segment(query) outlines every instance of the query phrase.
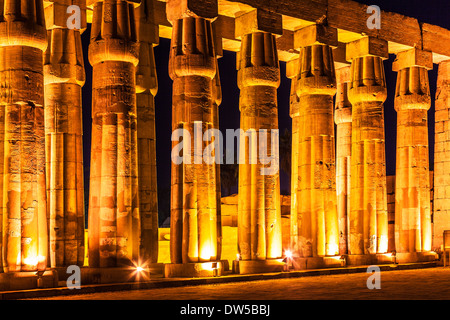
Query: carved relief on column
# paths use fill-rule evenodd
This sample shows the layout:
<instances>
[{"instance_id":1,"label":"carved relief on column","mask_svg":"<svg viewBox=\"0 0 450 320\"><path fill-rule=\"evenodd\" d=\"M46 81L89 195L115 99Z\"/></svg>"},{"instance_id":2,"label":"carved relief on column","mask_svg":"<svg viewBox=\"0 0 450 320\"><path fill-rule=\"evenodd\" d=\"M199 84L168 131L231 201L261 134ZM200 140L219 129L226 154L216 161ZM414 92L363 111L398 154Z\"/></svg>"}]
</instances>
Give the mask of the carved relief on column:
<instances>
[{"instance_id":1,"label":"carved relief on column","mask_svg":"<svg viewBox=\"0 0 450 320\"><path fill-rule=\"evenodd\" d=\"M278 130L277 91L280 81L279 63L274 34L267 32L257 31L242 35L241 49L238 58L238 85L240 89L240 104L241 118L240 123L243 134L240 138L239 190L238 211L238 247L241 260L263 260L280 258L282 254L280 191L279 179ZM262 139L267 147L265 151L268 157L274 157L276 163L263 164L257 154L261 154L260 148L265 148L261 143ZM267 130L266 137L261 138L261 130ZM275 141L275 146L271 143Z\"/></svg>"},{"instance_id":2,"label":"carved relief on column","mask_svg":"<svg viewBox=\"0 0 450 320\"><path fill-rule=\"evenodd\" d=\"M138 63L139 47L137 43L133 4L123 1L106 0L94 3L91 36L91 42L89 46L89 60L93 68L93 86L91 166L89 212L89 266L94 267L114 267L138 262L140 250L140 220L138 194L137 134L136 111L135 68Z\"/></svg>"},{"instance_id":3,"label":"carved relief on column","mask_svg":"<svg viewBox=\"0 0 450 320\"><path fill-rule=\"evenodd\" d=\"M47 205L49 222L50 260L52 268L73 265L83 266L85 253L84 234L84 192L83 169L82 89L85 79L84 63L81 40L81 30L68 29L65 21L53 18L57 15L66 16L67 5L62 1L53 1L46 9L47 31L49 45L44 57L45 105L45 128L47 192ZM84 7L81 1L76 1L77 6Z\"/></svg>"},{"instance_id":4,"label":"carved relief on column","mask_svg":"<svg viewBox=\"0 0 450 320\"><path fill-rule=\"evenodd\" d=\"M136 89L137 123L138 161L139 187L139 204L141 220L141 257L142 263L156 263L158 259L158 212L157 189L156 144L155 111L155 98L158 88L154 51L153 46L159 42L158 27L154 21L154 13L153 2L150 0L143 0L140 5L135 9L136 15L137 30L139 43L139 63L136 69Z\"/></svg>"},{"instance_id":5,"label":"carved relief on column","mask_svg":"<svg viewBox=\"0 0 450 320\"><path fill-rule=\"evenodd\" d=\"M0 4L0 54L1 58L0 71L1 86L0 91L0 161L2 184L1 204L3 220L2 225L2 258L0 263L4 272L45 270L47 265L48 243L46 207L45 146L44 119L44 93L43 52L47 46L43 2L34 0L2 0Z\"/></svg>"},{"instance_id":6,"label":"carved relief on column","mask_svg":"<svg viewBox=\"0 0 450 320\"><path fill-rule=\"evenodd\" d=\"M393 66L394 71L398 71L395 100L395 108L397 112L397 144L395 196L395 245L397 253L410 252L431 251L431 230L429 158L428 143L428 129L427 112L431 105L431 101L427 69L432 69L432 53L416 49L412 49L398 54ZM412 57L415 61L408 59Z\"/></svg>"},{"instance_id":7,"label":"carved relief on column","mask_svg":"<svg viewBox=\"0 0 450 320\"><path fill-rule=\"evenodd\" d=\"M184 263L214 261L220 259L217 238L218 234L217 225L217 200L216 167L214 163L207 164L201 156L203 151L209 142L202 140L206 131L214 128L213 120L213 100L212 81L215 77L217 59L215 54L211 22L208 18L190 17L172 18L173 30L169 67L169 73L173 81L172 130L182 129L190 138L183 135L183 161L179 163L172 162L171 229L171 263ZM181 142L173 141L173 149Z\"/></svg>"},{"instance_id":8,"label":"carved relief on column","mask_svg":"<svg viewBox=\"0 0 450 320\"><path fill-rule=\"evenodd\" d=\"M351 194L351 203L349 219L349 237L348 246L349 254L363 254L386 253L388 246L388 231L385 150L384 115L383 103L386 98L387 94L383 63L382 57L387 59L387 43L381 40L367 37L347 45L347 60L351 61L351 80L349 84L348 96L352 106Z\"/></svg>"},{"instance_id":9,"label":"carved relief on column","mask_svg":"<svg viewBox=\"0 0 450 320\"><path fill-rule=\"evenodd\" d=\"M337 90L334 119L336 124L336 181L337 207L339 222L339 254L348 254L348 216L350 208L350 179L351 147L352 123L352 107L347 94L348 88L348 84L350 80L350 66L336 69Z\"/></svg>"}]
</instances>

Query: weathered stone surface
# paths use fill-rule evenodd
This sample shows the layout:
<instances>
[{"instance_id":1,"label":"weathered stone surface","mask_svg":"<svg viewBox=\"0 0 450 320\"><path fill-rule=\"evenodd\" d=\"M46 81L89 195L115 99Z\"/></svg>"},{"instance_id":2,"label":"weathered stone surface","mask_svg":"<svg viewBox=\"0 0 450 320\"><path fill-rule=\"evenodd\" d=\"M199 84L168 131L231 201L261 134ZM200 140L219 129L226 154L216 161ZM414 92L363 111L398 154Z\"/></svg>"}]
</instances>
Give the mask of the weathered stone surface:
<instances>
[{"instance_id":1,"label":"weathered stone surface","mask_svg":"<svg viewBox=\"0 0 450 320\"><path fill-rule=\"evenodd\" d=\"M280 80L279 64L276 47L275 37L272 33L260 32L245 34L242 39L241 50L238 56L238 85L240 89L240 109L241 113L240 126L243 131L254 130L247 137L241 136L239 175L238 230L238 249L242 260L257 260L276 259L281 257L282 252L279 170L278 137L274 136L277 146L272 145L272 129L278 130L277 90ZM266 142L266 156L275 158L276 170L270 171L271 163L266 164L261 163L261 158L257 160L257 155L262 147L260 129L267 129Z\"/></svg>"},{"instance_id":2,"label":"weathered stone surface","mask_svg":"<svg viewBox=\"0 0 450 320\"><path fill-rule=\"evenodd\" d=\"M136 90L135 85L136 81L135 68L138 62L139 48L136 37L136 29L133 12L133 5L125 1L106 0L95 3L89 50L89 59L93 67L93 84L92 129L89 208L89 266L94 267L114 267L139 262L140 240L140 221L138 179Z\"/></svg>"},{"instance_id":3,"label":"weathered stone surface","mask_svg":"<svg viewBox=\"0 0 450 320\"><path fill-rule=\"evenodd\" d=\"M47 264L48 244L46 206L44 108L43 52L47 45L43 6L43 2L26 0L20 1L6 0L0 2L0 54L2 61L0 68L0 80L2 84L0 91L1 118L0 127L0 156L2 189L1 196L1 209L3 218L2 229L2 266L4 272L45 270ZM29 8L21 12L20 8Z\"/></svg>"}]
</instances>

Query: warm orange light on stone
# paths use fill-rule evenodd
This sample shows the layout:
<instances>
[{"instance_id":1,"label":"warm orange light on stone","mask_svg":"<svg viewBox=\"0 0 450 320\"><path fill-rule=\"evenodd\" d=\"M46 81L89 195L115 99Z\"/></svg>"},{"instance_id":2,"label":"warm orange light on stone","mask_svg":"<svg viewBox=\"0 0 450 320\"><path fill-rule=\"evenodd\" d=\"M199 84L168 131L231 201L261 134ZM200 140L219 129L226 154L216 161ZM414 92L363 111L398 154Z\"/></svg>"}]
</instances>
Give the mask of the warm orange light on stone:
<instances>
[{"instance_id":1,"label":"warm orange light on stone","mask_svg":"<svg viewBox=\"0 0 450 320\"><path fill-rule=\"evenodd\" d=\"M428 129L427 112L431 105L431 100L428 79L428 70L424 67L410 63L406 66L394 71L398 71L395 101L395 108L397 112L397 144L395 196L395 246L397 252L418 252L431 250L431 216L428 138ZM413 49L409 52L413 53L418 49ZM431 52L429 52L429 60L431 61ZM403 59L399 54L397 60Z\"/></svg>"},{"instance_id":2,"label":"warm orange light on stone","mask_svg":"<svg viewBox=\"0 0 450 320\"><path fill-rule=\"evenodd\" d=\"M53 1L51 5L59 10L46 10L47 32L49 44L44 57L46 157L47 195L47 207L49 214L49 220L50 262L52 267L60 267L72 265L82 266L84 262L84 195L83 164L82 89L85 79L84 63L81 40L81 30L68 29L65 20L54 19L53 15L61 15L66 16L66 6L64 1ZM60 24L48 24L52 21L60 21ZM80 0L77 5L84 7Z\"/></svg>"},{"instance_id":3,"label":"warm orange light on stone","mask_svg":"<svg viewBox=\"0 0 450 320\"><path fill-rule=\"evenodd\" d=\"M1 109L0 122L0 160L2 187L2 264L4 272L46 270L48 246L46 204L44 106L43 52L47 46L43 2L36 0L2 0L0 4L0 54L1 58L0 75L2 82L0 98Z\"/></svg>"},{"instance_id":4,"label":"warm orange light on stone","mask_svg":"<svg viewBox=\"0 0 450 320\"><path fill-rule=\"evenodd\" d=\"M139 261L140 241L140 226L138 178L136 88L135 90L136 79L135 68L138 64L139 48L136 37L136 30L133 4L126 1L107 0L94 3L91 36L91 42L89 46L89 61L93 67L92 126L89 209L89 266L94 267L113 267L123 265L129 265L134 261Z\"/></svg>"},{"instance_id":5,"label":"warm orange light on stone","mask_svg":"<svg viewBox=\"0 0 450 320\"><path fill-rule=\"evenodd\" d=\"M351 62L351 80L349 84L348 96L352 106L352 134L351 167L351 204L349 218L349 235L348 248L349 254L363 254L386 253L388 245L388 229L387 206L385 152L384 113L383 104L387 95L383 63L382 58L372 54L371 38L364 38L358 41L359 45L347 45L347 57ZM373 46L385 50L387 56L387 42L383 46Z\"/></svg>"},{"instance_id":6,"label":"warm orange light on stone","mask_svg":"<svg viewBox=\"0 0 450 320\"><path fill-rule=\"evenodd\" d=\"M238 243L239 253L242 260L261 260L282 258L281 218L279 172L263 175L262 169L269 166L261 163L260 159L256 160L258 152L261 147L259 130L267 129L267 155L272 156L275 151L271 149L272 129L278 129L277 90L280 80L279 64L276 46L275 35L267 32L258 31L242 35L241 49L238 55L238 85L241 91L239 108L241 113L240 125L242 131L254 130L254 134L249 138L241 136L246 142L241 142L239 172L238 228ZM251 149L249 139L253 140ZM252 157L256 161L249 161ZM279 157L275 160L279 162Z\"/></svg>"},{"instance_id":7,"label":"warm orange light on stone","mask_svg":"<svg viewBox=\"0 0 450 320\"><path fill-rule=\"evenodd\" d=\"M190 163L184 162L180 164L172 162L171 215L171 261L175 264L214 261L219 259L220 247L218 224L217 207L217 180L215 164L207 164L203 160L199 164L194 146L194 124L200 124L200 140L206 130L214 128L217 123L214 110L212 81L216 74L216 66L217 60L214 48L214 38L210 19L179 13L180 8L175 1L168 1L168 16L173 26L172 42L170 52L169 73L173 81L173 89L172 130L183 129L190 134L191 140L190 154L183 154L184 158L190 158ZM210 143L203 141L201 151ZM179 142L174 141L173 146Z\"/></svg>"}]
</instances>

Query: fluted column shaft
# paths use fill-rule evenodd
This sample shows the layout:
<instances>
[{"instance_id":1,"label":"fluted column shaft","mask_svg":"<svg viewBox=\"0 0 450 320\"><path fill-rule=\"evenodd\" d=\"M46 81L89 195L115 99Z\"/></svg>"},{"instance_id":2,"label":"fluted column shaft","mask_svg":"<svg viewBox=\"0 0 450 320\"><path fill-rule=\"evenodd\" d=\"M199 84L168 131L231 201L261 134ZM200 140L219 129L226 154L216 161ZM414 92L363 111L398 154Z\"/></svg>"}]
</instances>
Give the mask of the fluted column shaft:
<instances>
[{"instance_id":1,"label":"fluted column shaft","mask_svg":"<svg viewBox=\"0 0 450 320\"><path fill-rule=\"evenodd\" d=\"M183 129L190 138L183 136L183 162L179 164L172 161L171 188L171 263L183 263L212 261L220 259L218 247L217 210L216 211L217 200L216 167L214 163L209 164L202 160L202 153L209 142L202 140L207 129L213 129L213 102L212 81L215 75L217 59L215 55L214 48L211 21L203 18L186 17L173 21L173 32L170 56L169 74L173 80L172 123L172 130ZM180 142L174 141L173 148Z\"/></svg>"},{"instance_id":2,"label":"fluted column shaft","mask_svg":"<svg viewBox=\"0 0 450 320\"><path fill-rule=\"evenodd\" d=\"M267 130L267 139L265 143L268 156L278 156L278 150L272 150L273 146L278 148L278 136L272 137L273 131L278 129L277 90L280 81L279 64L274 34L264 32L256 32L243 35L238 62L238 84L240 91L241 130L249 137L241 136L239 161L238 232L238 247L241 260L263 260L280 258L282 254L281 220L279 170L263 173L270 165L261 163L261 159L257 159L257 155L264 146L261 142L261 130ZM274 138L276 139L276 147L271 143ZM279 162L279 157L275 160Z\"/></svg>"},{"instance_id":3,"label":"fluted column shaft","mask_svg":"<svg viewBox=\"0 0 450 320\"><path fill-rule=\"evenodd\" d=\"M45 130L47 192L48 214L49 220L50 262L52 267L60 267L72 265L83 266L85 253L84 234L84 195L83 162L82 94L82 89L85 79L84 65L80 30L70 29L63 26L48 26L48 40L49 44L44 59L45 101Z\"/></svg>"},{"instance_id":4,"label":"fluted column shaft","mask_svg":"<svg viewBox=\"0 0 450 320\"><path fill-rule=\"evenodd\" d=\"M313 45L302 47L300 55L297 91L300 101L298 116L299 120L298 182L297 199L301 199L298 205L298 220L299 250L298 255L303 257L333 255L339 252L338 220L336 208L334 133L333 108L333 97L336 91L336 83L332 49L327 45Z\"/></svg>"},{"instance_id":5,"label":"fluted column shaft","mask_svg":"<svg viewBox=\"0 0 450 320\"><path fill-rule=\"evenodd\" d=\"M397 112L397 144L395 198L395 236L396 252L431 251L431 226L429 168L428 135L428 129L427 112L431 104L427 69L420 67L408 67L398 71L395 101L395 108Z\"/></svg>"},{"instance_id":6,"label":"fluted column shaft","mask_svg":"<svg viewBox=\"0 0 450 320\"><path fill-rule=\"evenodd\" d=\"M93 75L91 164L89 212L89 265L93 267L114 267L138 262L140 246L140 221L138 193L137 136L136 110L135 69L138 62L139 47L137 41L133 5L125 1L106 0L94 4L89 60L93 68Z\"/></svg>"},{"instance_id":7,"label":"fluted column shaft","mask_svg":"<svg viewBox=\"0 0 450 320\"><path fill-rule=\"evenodd\" d=\"M383 253L387 251L388 236L386 178L385 154L384 111L383 106L387 93L382 58L368 55L361 57L357 57L352 60L350 86L348 91L349 99L352 105L351 195L351 204L349 220L349 241L348 246L349 254L362 254Z\"/></svg>"},{"instance_id":8,"label":"fluted column shaft","mask_svg":"<svg viewBox=\"0 0 450 320\"><path fill-rule=\"evenodd\" d=\"M350 185L351 141L352 131L352 107L347 95L348 87L348 83L350 80L350 66L336 69L337 91L334 119L336 124L336 179L337 207L339 222L339 254L348 254L348 216L350 208Z\"/></svg>"},{"instance_id":9,"label":"fluted column shaft","mask_svg":"<svg viewBox=\"0 0 450 320\"><path fill-rule=\"evenodd\" d=\"M139 62L136 69L136 94L137 116L137 127L139 191L139 205L141 220L141 261L149 263L156 263L158 259L158 212L157 189L156 144L155 109L155 96L158 90L158 86L154 53L154 43L158 41L157 29L154 23L154 12L151 0L143 0L140 6L136 8L136 16L139 45Z\"/></svg>"},{"instance_id":10,"label":"fluted column shaft","mask_svg":"<svg viewBox=\"0 0 450 320\"><path fill-rule=\"evenodd\" d=\"M3 186L2 193L2 262L3 272L45 270L47 264L48 242L47 229L45 177L44 90L43 63L43 52L46 48L47 43L42 1L21 0L23 1L3 0L0 4L1 11L0 28L0 56L2 57L0 65L1 90L0 99L1 110L0 139L0 154Z\"/></svg>"}]
</instances>

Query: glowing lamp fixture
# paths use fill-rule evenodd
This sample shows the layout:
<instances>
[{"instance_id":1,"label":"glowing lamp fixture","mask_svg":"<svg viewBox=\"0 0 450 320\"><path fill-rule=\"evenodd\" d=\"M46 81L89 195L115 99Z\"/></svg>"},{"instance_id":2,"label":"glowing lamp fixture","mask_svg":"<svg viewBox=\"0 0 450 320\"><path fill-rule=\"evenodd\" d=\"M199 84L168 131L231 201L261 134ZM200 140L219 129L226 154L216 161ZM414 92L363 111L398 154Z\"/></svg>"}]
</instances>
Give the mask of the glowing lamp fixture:
<instances>
[{"instance_id":1,"label":"glowing lamp fixture","mask_svg":"<svg viewBox=\"0 0 450 320\"><path fill-rule=\"evenodd\" d=\"M290 250L286 250L285 252L285 256L289 259L292 258L292 252Z\"/></svg>"},{"instance_id":2,"label":"glowing lamp fixture","mask_svg":"<svg viewBox=\"0 0 450 320\"><path fill-rule=\"evenodd\" d=\"M145 271L144 270L141 266L137 266L139 267L136 267L136 271L139 272Z\"/></svg>"}]
</instances>

